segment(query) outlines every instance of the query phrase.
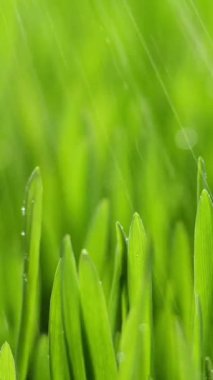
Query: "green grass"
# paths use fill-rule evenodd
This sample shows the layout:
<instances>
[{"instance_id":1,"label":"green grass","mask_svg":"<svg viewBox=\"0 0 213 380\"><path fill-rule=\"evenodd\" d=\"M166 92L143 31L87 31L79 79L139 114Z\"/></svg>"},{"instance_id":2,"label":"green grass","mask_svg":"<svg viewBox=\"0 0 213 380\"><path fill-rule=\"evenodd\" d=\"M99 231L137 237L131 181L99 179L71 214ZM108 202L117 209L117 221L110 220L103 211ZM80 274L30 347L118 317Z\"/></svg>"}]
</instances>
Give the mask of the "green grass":
<instances>
[{"instance_id":1,"label":"green grass","mask_svg":"<svg viewBox=\"0 0 213 380\"><path fill-rule=\"evenodd\" d=\"M198 189L201 193L198 202L194 236L194 255L192 255L187 234L183 223L178 223L174 230L171 257L168 267L168 275L164 282L164 293L159 289L158 270L150 243L139 215L135 213L129 230L128 239L119 222L115 227L117 243L108 247L106 238L109 228L108 211L109 205L104 200L99 207L92 222L85 245L93 250L91 255L85 248L79 256L75 255L68 235L63 239L61 253L54 279L51 295L48 330L45 335L39 329L40 304L42 290L40 279L40 241L42 221L42 183L39 168L35 169L27 185L24 213L25 224L25 251L23 273L21 314L18 338L11 337L10 327L8 333L8 340L15 341L14 359L8 342L3 345L0 354L0 372L3 379L94 379L116 379L120 380L139 379L211 379L213 369L210 360L213 356L212 331L212 253L213 222L212 218L213 208L212 202L207 190L201 186L200 158L198 165Z\"/></svg>"},{"instance_id":2,"label":"green grass","mask_svg":"<svg viewBox=\"0 0 213 380\"><path fill-rule=\"evenodd\" d=\"M1 0L0 9L0 311L0 374L14 379L14 362L17 379L101 379L105 377L127 379L211 379L213 358L212 339L212 209L211 190L213 186L212 145L213 136L212 119L212 89L213 31L212 0L142 0L60 0ZM22 204L25 183L32 169L38 166L27 185L24 204Z\"/></svg>"}]
</instances>

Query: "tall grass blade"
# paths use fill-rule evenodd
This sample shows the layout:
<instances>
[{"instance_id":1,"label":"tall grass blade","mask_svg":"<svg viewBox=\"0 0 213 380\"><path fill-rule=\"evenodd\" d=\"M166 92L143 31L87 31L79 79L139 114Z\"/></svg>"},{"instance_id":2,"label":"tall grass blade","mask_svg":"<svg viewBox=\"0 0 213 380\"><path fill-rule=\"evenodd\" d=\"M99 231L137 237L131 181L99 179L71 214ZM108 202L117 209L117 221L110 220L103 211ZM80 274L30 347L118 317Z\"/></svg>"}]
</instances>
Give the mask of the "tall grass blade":
<instances>
[{"instance_id":1,"label":"tall grass blade","mask_svg":"<svg viewBox=\"0 0 213 380\"><path fill-rule=\"evenodd\" d=\"M212 311L213 309L213 300L212 296L213 292L213 220L213 206L208 192L204 189L201 195L198 207L195 226L194 260L194 270L195 294L199 295L200 302L203 322L204 355L207 356L211 354L213 346L212 341L213 336L211 330L213 319Z\"/></svg>"},{"instance_id":2,"label":"tall grass blade","mask_svg":"<svg viewBox=\"0 0 213 380\"><path fill-rule=\"evenodd\" d=\"M65 330L69 355L69 358L72 368L73 375L75 380L82 380L86 379L82 343L81 328L80 305L80 299L78 277L76 267L75 259L71 244L70 237L66 236L63 241L62 271L62 297L63 313Z\"/></svg>"},{"instance_id":3,"label":"tall grass blade","mask_svg":"<svg viewBox=\"0 0 213 380\"><path fill-rule=\"evenodd\" d=\"M61 267L61 260L59 263L55 275L52 293L51 298L50 308L49 327L49 341L50 361L50 365L51 379L54 380L61 380L59 379L70 380L70 373L68 363L64 332L64 329L62 317L61 292L61 274L62 276Z\"/></svg>"},{"instance_id":4,"label":"tall grass blade","mask_svg":"<svg viewBox=\"0 0 213 380\"><path fill-rule=\"evenodd\" d=\"M39 289L39 263L42 214L42 183L39 168L36 168L32 174L28 183L26 190L25 209L26 207L25 228L25 255L23 281L23 301L18 344L17 353L17 357L18 375L20 380L25 379L27 375L28 368L31 354L36 335L38 331L39 315L39 307L38 303Z\"/></svg>"},{"instance_id":5,"label":"tall grass blade","mask_svg":"<svg viewBox=\"0 0 213 380\"><path fill-rule=\"evenodd\" d=\"M110 325L102 285L100 281L95 267L90 257L84 250L80 259L79 275L80 277L80 285L81 303L83 315L83 318L91 359L95 379L110 380L115 380L117 377L117 372L115 356L110 328Z\"/></svg>"}]
</instances>

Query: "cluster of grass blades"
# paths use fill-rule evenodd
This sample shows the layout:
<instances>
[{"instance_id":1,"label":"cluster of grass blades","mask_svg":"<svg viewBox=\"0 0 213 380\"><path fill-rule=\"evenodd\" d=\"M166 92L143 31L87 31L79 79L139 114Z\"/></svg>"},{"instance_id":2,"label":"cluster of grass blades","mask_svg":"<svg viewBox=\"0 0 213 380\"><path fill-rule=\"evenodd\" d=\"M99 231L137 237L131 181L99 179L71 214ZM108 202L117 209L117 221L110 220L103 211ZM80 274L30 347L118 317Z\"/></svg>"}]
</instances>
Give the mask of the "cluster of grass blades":
<instances>
[{"instance_id":1,"label":"cluster of grass blades","mask_svg":"<svg viewBox=\"0 0 213 380\"><path fill-rule=\"evenodd\" d=\"M5 342L0 350L0 380L26 379L55 380L67 379L82 380L86 379L109 380L151 379L200 380L213 379L213 367L211 363L213 356L212 330L213 308L213 205L208 191L204 162L199 158L198 167L198 201L194 240L194 256L191 252L188 236L183 223L179 222L174 230L172 248L169 262L161 263L168 268L168 275L163 288L159 288L158 274L155 264L154 248L146 233L139 214L134 214L128 238L119 222L116 226L117 243L114 251L107 243L109 215L109 203L104 200L98 208L85 243L85 247L79 256L74 253L70 236L65 236L62 243L61 254L55 274L50 302L48 331L40 334L40 301L41 287L39 271L40 264L40 244L42 220L42 183L39 168L35 169L27 186L24 211L25 217L25 247L23 285L23 294L19 332L15 349L11 349L9 343Z\"/></svg>"}]
</instances>

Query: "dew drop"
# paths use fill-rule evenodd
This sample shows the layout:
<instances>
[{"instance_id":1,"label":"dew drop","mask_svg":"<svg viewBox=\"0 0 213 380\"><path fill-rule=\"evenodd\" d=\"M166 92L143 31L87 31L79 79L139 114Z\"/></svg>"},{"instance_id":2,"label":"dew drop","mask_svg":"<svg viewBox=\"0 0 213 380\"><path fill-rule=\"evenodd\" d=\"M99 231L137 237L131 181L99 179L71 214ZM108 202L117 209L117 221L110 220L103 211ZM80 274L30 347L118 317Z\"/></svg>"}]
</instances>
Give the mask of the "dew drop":
<instances>
[{"instance_id":1,"label":"dew drop","mask_svg":"<svg viewBox=\"0 0 213 380\"><path fill-rule=\"evenodd\" d=\"M26 208L23 206L21 209L22 216L25 216L26 212Z\"/></svg>"},{"instance_id":2,"label":"dew drop","mask_svg":"<svg viewBox=\"0 0 213 380\"><path fill-rule=\"evenodd\" d=\"M25 237L26 235L25 231L22 231L21 234L22 237Z\"/></svg>"}]
</instances>

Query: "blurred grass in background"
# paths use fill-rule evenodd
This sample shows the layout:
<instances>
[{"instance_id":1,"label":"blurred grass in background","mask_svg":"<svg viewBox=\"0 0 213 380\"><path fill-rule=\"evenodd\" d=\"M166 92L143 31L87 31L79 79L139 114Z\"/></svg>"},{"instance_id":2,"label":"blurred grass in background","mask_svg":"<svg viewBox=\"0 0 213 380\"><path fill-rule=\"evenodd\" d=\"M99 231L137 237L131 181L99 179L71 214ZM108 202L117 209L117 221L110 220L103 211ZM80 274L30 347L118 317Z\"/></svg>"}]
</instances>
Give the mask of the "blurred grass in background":
<instances>
[{"instance_id":1,"label":"blurred grass in background","mask_svg":"<svg viewBox=\"0 0 213 380\"><path fill-rule=\"evenodd\" d=\"M0 9L0 209L1 216L0 231L0 259L1 297L5 298L6 316L0 311L0 343L4 341L11 326L16 330L21 296L23 246L21 235L23 220L20 212L26 180L34 167L40 165L44 184L44 208L41 263L43 301L41 330L46 331L49 299L54 274L58 260L61 237L70 231L76 255L83 248L89 224L96 208L102 198L109 198L111 225L118 219L127 230L133 213L136 209L142 215L145 226L155 247L156 267L164 280L168 268L160 267L162 262L158 257L168 257L172 243L172 232L180 219L185 222L192 244L196 204L196 159L201 153L207 162L210 188L213 184L212 145L213 131L212 127L213 91L212 80L213 38L213 23L212 2L208 0L166 0L162 2L129 0L105 1L79 1L1 0ZM115 231L111 230L109 248L115 238Z\"/></svg>"}]
</instances>

